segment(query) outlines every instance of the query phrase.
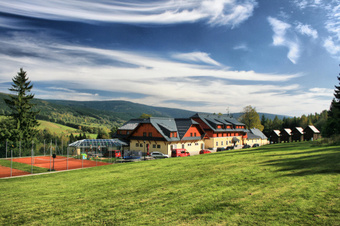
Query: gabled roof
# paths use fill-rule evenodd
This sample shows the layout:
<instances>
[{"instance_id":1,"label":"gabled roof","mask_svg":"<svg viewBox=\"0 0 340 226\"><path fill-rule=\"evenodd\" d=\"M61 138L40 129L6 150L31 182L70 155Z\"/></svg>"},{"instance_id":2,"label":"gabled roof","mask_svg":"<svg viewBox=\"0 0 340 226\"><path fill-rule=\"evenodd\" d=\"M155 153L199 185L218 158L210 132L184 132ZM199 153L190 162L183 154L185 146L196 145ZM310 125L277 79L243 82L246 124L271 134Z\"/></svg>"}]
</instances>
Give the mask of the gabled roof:
<instances>
[{"instance_id":1,"label":"gabled roof","mask_svg":"<svg viewBox=\"0 0 340 226\"><path fill-rule=\"evenodd\" d=\"M225 115L221 115L202 113L197 113L190 118L200 118L205 124L209 126L209 128L216 132L219 131L230 131L241 130L239 129L225 129L225 126L228 125L240 126L244 126L246 125L233 118ZM217 126L218 125L224 125L224 128L222 129L218 129ZM242 131L244 131L243 128Z\"/></svg>"},{"instance_id":2,"label":"gabled roof","mask_svg":"<svg viewBox=\"0 0 340 226\"><path fill-rule=\"evenodd\" d=\"M277 136L281 136L281 131L279 130L273 130L273 134L274 132Z\"/></svg>"},{"instance_id":3,"label":"gabled roof","mask_svg":"<svg viewBox=\"0 0 340 226\"><path fill-rule=\"evenodd\" d=\"M256 135L249 130L246 130L247 134L247 139L261 139L261 137Z\"/></svg>"},{"instance_id":4,"label":"gabled roof","mask_svg":"<svg viewBox=\"0 0 340 226\"><path fill-rule=\"evenodd\" d=\"M181 140L194 140L201 139L203 138L205 133L204 131L198 123L192 119L185 118L183 119L175 119L177 128L178 134ZM201 133L201 136L191 137L184 137L184 136L187 132L193 125L197 125Z\"/></svg>"},{"instance_id":5,"label":"gabled roof","mask_svg":"<svg viewBox=\"0 0 340 226\"><path fill-rule=\"evenodd\" d=\"M320 132L315 126L311 125L307 126L305 130L308 128L309 128L315 133L320 133Z\"/></svg>"},{"instance_id":6,"label":"gabled roof","mask_svg":"<svg viewBox=\"0 0 340 226\"><path fill-rule=\"evenodd\" d=\"M295 131L296 131L300 133L301 135L304 134L303 129L302 127L296 127L292 130Z\"/></svg>"},{"instance_id":7,"label":"gabled roof","mask_svg":"<svg viewBox=\"0 0 340 226\"><path fill-rule=\"evenodd\" d=\"M259 129L255 128L251 129L250 128L250 132L256 136L260 137L262 139L268 139Z\"/></svg>"},{"instance_id":8,"label":"gabled roof","mask_svg":"<svg viewBox=\"0 0 340 226\"><path fill-rule=\"evenodd\" d=\"M177 137L170 137L170 133L173 132L177 132L177 130L176 123L174 118L166 118L154 117L150 117L149 120L149 122L142 122L145 123L151 123L156 130L168 141L176 141L181 140Z\"/></svg>"},{"instance_id":9,"label":"gabled roof","mask_svg":"<svg viewBox=\"0 0 340 226\"><path fill-rule=\"evenodd\" d=\"M201 136L195 137L186 137L185 140L193 140L202 139L204 135L204 131L197 122L189 118L181 119L168 118L156 117L149 117L151 118L140 120L139 122L135 129L140 125L145 124L151 124L162 136L166 141L178 141L182 140L184 136L189 129L192 125L198 125L200 128L202 134L202 138ZM175 137L170 137L171 132L177 132L179 136Z\"/></svg>"},{"instance_id":10,"label":"gabled roof","mask_svg":"<svg viewBox=\"0 0 340 226\"><path fill-rule=\"evenodd\" d=\"M291 132L292 134L292 130L289 128L284 128L282 131L286 132L288 135L292 135Z\"/></svg>"},{"instance_id":11,"label":"gabled roof","mask_svg":"<svg viewBox=\"0 0 340 226\"><path fill-rule=\"evenodd\" d=\"M144 121L146 119L132 119L130 120L124 124L122 125L124 126L119 127L119 130L134 130L139 124L140 123Z\"/></svg>"}]
</instances>

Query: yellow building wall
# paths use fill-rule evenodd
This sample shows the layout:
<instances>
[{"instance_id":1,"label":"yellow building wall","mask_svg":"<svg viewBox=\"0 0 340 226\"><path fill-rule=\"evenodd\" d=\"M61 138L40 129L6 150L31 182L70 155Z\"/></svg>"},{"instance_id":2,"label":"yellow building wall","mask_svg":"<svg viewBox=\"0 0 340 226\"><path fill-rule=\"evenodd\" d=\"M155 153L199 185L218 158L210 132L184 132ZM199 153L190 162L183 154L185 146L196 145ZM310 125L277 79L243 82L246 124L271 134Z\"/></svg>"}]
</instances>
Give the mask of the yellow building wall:
<instances>
[{"instance_id":1,"label":"yellow building wall","mask_svg":"<svg viewBox=\"0 0 340 226\"><path fill-rule=\"evenodd\" d=\"M234 145L232 142L233 137L211 137L213 138L206 139L204 140L205 146L206 149L211 148L215 150L215 149L220 148L224 148L228 146L232 146ZM240 141L235 144L237 145L242 145L242 137L240 136L235 137Z\"/></svg>"},{"instance_id":2,"label":"yellow building wall","mask_svg":"<svg viewBox=\"0 0 340 226\"><path fill-rule=\"evenodd\" d=\"M259 144L260 146L264 145L269 144L269 141L266 139L245 139L244 144L247 144L251 146L254 144Z\"/></svg>"},{"instance_id":3,"label":"yellow building wall","mask_svg":"<svg viewBox=\"0 0 340 226\"><path fill-rule=\"evenodd\" d=\"M156 151L171 156L171 147L175 148L180 149L184 147L190 154L191 155L198 155L200 150L201 150L204 145L204 141L202 140L193 142L191 141L174 142L156 141L150 141L142 142L135 140L131 140L130 143L130 150L135 151L147 152L146 144L149 144L149 153Z\"/></svg>"}]
</instances>

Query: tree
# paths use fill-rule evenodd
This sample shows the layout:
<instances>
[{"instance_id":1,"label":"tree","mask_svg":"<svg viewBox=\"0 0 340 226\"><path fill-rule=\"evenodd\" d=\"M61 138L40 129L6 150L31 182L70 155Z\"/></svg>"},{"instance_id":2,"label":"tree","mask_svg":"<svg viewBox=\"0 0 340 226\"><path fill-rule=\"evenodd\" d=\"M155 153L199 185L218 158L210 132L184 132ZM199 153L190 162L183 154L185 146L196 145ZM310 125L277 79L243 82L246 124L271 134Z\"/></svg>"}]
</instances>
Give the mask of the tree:
<instances>
[{"instance_id":1,"label":"tree","mask_svg":"<svg viewBox=\"0 0 340 226\"><path fill-rule=\"evenodd\" d=\"M153 116L150 114L143 113L139 118L142 119L147 119Z\"/></svg>"},{"instance_id":2,"label":"tree","mask_svg":"<svg viewBox=\"0 0 340 226\"><path fill-rule=\"evenodd\" d=\"M331 104L330 109L328 112L328 117L324 131L323 135L327 136L328 137L335 134L340 134L340 86L335 86L335 89L334 98ZM340 85L340 77L338 76L337 78Z\"/></svg>"},{"instance_id":3,"label":"tree","mask_svg":"<svg viewBox=\"0 0 340 226\"><path fill-rule=\"evenodd\" d=\"M13 138L18 141L29 141L33 140L37 133L36 127L40 124L38 122L36 119L36 115L40 112L33 111L32 109L34 105L31 102L34 97L34 94L29 94L33 86L29 80L25 71L21 67L20 70L17 74L12 80L13 81L12 88L8 89L12 92L17 93L14 95L9 95L10 99L5 99L7 106L11 109L11 113L9 115L14 121Z\"/></svg>"},{"instance_id":4,"label":"tree","mask_svg":"<svg viewBox=\"0 0 340 226\"><path fill-rule=\"evenodd\" d=\"M250 105L244 108L243 114L240 118L240 121L246 125L247 129L256 128L260 130L261 131L263 131L264 127L261 123L259 115L256 111L257 110Z\"/></svg>"}]
</instances>

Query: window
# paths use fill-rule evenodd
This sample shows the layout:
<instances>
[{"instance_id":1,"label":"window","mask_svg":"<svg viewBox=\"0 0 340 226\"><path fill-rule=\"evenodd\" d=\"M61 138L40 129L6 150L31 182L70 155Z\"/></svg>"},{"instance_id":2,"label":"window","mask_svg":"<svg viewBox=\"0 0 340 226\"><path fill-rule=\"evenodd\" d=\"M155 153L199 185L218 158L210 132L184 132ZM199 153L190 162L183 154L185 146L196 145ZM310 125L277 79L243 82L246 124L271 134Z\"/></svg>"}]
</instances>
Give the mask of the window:
<instances>
[{"instance_id":1,"label":"window","mask_svg":"<svg viewBox=\"0 0 340 226\"><path fill-rule=\"evenodd\" d=\"M194 137L196 137L196 133L194 133Z\"/></svg>"},{"instance_id":2,"label":"window","mask_svg":"<svg viewBox=\"0 0 340 226\"><path fill-rule=\"evenodd\" d=\"M126 134L129 135L130 133L130 131L127 131Z\"/></svg>"},{"instance_id":3,"label":"window","mask_svg":"<svg viewBox=\"0 0 340 226\"><path fill-rule=\"evenodd\" d=\"M152 132L149 132L148 136L149 134L149 137L152 137Z\"/></svg>"},{"instance_id":4,"label":"window","mask_svg":"<svg viewBox=\"0 0 340 226\"><path fill-rule=\"evenodd\" d=\"M153 144L153 148L156 148L156 144Z\"/></svg>"},{"instance_id":5,"label":"window","mask_svg":"<svg viewBox=\"0 0 340 226\"><path fill-rule=\"evenodd\" d=\"M140 143L140 147L143 147L143 145L144 144Z\"/></svg>"},{"instance_id":6,"label":"window","mask_svg":"<svg viewBox=\"0 0 340 226\"><path fill-rule=\"evenodd\" d=\"M223 141L221 141L221 145L223 146Z\"/></svg>"},{"instance_id":7,"label":"window","mask_svg":"<svg viewBox=\"0 0 340 226\"><path fill-rule=\"evenodd\" d=\"M145 132L143 132L143 137L146 137L147 135L147 133Z\"/></svg>"},{"instance_id":8,"label":"window","mask_svg":"<svg viewBox=\"0 0 340 226\"><path fill-rule=\"evenodd\" d=\"M198 146L199 144L200 143L195 143L195 146Z\"/></svg>"},{"instance_id":9,"label":"window","mask_svg":"<svg viewBox=\"0 0 340 226\"><path fill-rule=\"evenodd\" d=\"M193 133L190 133L191 138L193 135Z\"/></svg>"},{"instance_id":10,"label":"window","mask_svg":"<svg viewBox=\"0 0 340 226\"><path fill-rule=\"evenodd\" d=\"M139 147L139 143L136 143L136 147Z\"/></svg>"},{"instance_id":11,"label":"window","mask_svg":"<svg viewBox=\"0 0 340 226\"><path fill-rule=\"evenodd\" d=\"M191 146L191 143L188 143L187 146Z\"/></svg>"},{"instance_id":12,"label":"window","mask_svg":"<svg viewBox=\"0 0 340 226\"><path fill-rule=\"evenodd\" d=\"M218 142L216 142L216 146L218 146Z\"/></svg>"},{"instance_id":13,"label":"window","mask_svg":"<svg viewBox=\"0 0 340 226\"><path fill-rule=\"evenodd\" d=\"M162 147L159 145L157 145L157 148L160 149Z\"/></svg>"}]
</instances>

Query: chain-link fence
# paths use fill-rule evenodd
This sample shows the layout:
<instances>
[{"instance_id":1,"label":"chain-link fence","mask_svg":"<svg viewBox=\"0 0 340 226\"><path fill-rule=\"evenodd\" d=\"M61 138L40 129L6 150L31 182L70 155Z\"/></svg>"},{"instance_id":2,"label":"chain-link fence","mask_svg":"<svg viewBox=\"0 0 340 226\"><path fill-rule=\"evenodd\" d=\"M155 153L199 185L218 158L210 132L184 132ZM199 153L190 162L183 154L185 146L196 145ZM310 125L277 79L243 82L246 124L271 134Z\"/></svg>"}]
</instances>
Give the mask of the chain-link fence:
<instances>
[{"instance_id":1,"label":"chain-link fence","mask_svg":"<svg viewBox=\"0 0 340 226\"><path fill-rule=\"evenodd\" d=\"M122 145L118 146L108 145L95 145L91 146L79 145L65 144L56 140L52 140L41 143L29 142L18 141L20 142L14 142L8 141L0 143L0 178L18 176L30 174L45 173L55 171L67 170L98 166L106 165L115 163L117 158L121 157Z\"/></svg>"}]
</instances>

